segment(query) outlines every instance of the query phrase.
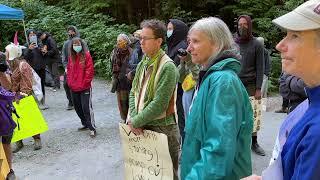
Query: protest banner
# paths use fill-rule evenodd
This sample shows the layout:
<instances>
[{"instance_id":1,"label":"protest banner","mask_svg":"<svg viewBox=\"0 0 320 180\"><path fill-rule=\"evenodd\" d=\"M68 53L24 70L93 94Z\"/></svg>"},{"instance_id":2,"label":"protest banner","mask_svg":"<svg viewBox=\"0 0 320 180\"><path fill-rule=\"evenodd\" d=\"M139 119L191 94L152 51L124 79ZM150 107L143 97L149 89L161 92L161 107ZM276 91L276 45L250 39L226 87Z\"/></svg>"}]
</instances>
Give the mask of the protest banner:
<instances>
[{"instance_id":1,"label":"protest banner","mask_svg":"<svg viewBox=\"0 0 320 180\"><path fill-rule=\"evenodd\" d=\"M132 131L131 133L129 126L120 123L119 126L122 145L124 155L125 169L125 179L128 180L173 180L173 167L171 159L169 152L167 136L163 134L159 133L153 131L145 130L143 135L136 136Z\"/></svg>"},{"instance_id":2,"label":"protest banner","mask_svg":"<svg viewBox=\"0 0 320 180\"><path fill-rule=\"evenodd\" d=\"M29 96L20 100L19 104L18 105L15 101L13 104L19 117L19 118L14 114L12 114L12 116L17 125L17 126L14 130L13 138L12 139L11 143L27 138L31 137L35 135L40 134L48 130L48 126L33 96Z\"/></svg>"}]
</instances>

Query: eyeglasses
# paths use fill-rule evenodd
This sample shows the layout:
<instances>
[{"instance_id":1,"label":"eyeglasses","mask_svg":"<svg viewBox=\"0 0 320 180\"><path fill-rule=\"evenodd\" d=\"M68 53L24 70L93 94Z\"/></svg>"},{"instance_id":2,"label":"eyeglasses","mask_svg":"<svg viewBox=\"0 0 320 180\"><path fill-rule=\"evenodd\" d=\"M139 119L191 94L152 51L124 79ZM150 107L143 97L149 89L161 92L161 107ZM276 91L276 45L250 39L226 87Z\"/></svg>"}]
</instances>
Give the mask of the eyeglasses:
<instances>
[{"instance_id":1,"label":"eyeglasses","mask_svg":"<svg viewBox=\"0 0 320 180\"><path fill-rule=\"evenodd\" d=\"M154 37L139 37L139 41L143 41L142 40L144 41L152 39L158 39Z\"/></svg>"}]
</instances>

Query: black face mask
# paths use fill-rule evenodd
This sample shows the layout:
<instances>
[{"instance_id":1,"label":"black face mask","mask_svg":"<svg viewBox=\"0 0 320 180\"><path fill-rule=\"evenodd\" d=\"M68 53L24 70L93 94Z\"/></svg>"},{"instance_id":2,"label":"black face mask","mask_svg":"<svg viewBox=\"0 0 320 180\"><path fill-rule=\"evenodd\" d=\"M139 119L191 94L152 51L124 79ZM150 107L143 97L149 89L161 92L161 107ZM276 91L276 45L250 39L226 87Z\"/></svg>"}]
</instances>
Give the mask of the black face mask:
<instances>
[{"instance_id":1,"label":"black face mask","mask_svg":"<svg viewBox=\"0 0 320 180\"><path fill-rule=\"evenodd\" d=\"M75 34L69 34L67 35L71 38L74 38L75 36Z\"/></svg>"},{"instance_id":2,"label":"black face mask","mask_svg":"<svg viewBox=\"0 0 320 180\"><path fill-rule=\"evenodd\" d=\"M237 30L239 31L239 35L242 37L247 37L248 35L248 28L242 27L241 27Z\"/></svg>"}]
</instances>

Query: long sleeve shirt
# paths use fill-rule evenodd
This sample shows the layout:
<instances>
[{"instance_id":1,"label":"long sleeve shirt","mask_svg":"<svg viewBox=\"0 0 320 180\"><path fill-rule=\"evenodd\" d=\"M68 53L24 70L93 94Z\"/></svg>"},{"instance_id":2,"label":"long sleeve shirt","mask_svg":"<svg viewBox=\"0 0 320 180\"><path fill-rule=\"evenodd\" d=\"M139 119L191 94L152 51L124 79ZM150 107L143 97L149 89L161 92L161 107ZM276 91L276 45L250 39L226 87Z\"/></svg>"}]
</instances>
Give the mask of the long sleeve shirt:
<instances>
[{"instance_id":1,"label":"long sleeve shirt","mask_svg":"<svg viewBox=\"0 0 320 180\"><path fill-rule=\"evenodd\" d=\"M264 48L261 43L259 43L256 39L252 39L247 43L241 43L239 44L240 48L240 53L242 57L241 60L241 70L239 74L239 76L244 85L246 86L249 84L255 84L256 88L257 89L261 89L262 84L263 80L264 70Z\"/></svg>"},{"instance_id":2,"label":"long sleeve shirt","mask_svg":"<svg viewBox=\"0 0 320 180\"><path fill-rule=\"evenodd\" d=\"M142 111L138 112L135 106L135 95L134 88L131 89L129 100L130 117L132 118L132 124L135 128L149 125L152 126L164 126L172 124L175 124L175 118L174 114L165 117L161 119L157 119L157 117L167 110L170 101L175 90L178 79L178 72L173 62L169 62L165 64L161 70L159 75L159 79L156 86L154 98ZM135 83L140 83L135 81L134 79L132 87L135 87ZM140 63L137 68L143 68ZM135 79L140 76L140 74L136 74ZM149 82L144 82L147 83Z\"/></svg>"},{"instance_id":3,"label":"long sleeve shirt","mask_svg":"<svg viewBox=\"0 0 320 180\"><path fill-rule=\"evenodd\" d=\"M306 88L308 96L309 102L310 102L309 107L297 124L293 127L291 131L288 135L288 137L281 153L281 157L283 168L283 180L290 180L303 179L314 180L319 179L320 175L320 145L319 141L320 133L320 123L319 125L320 117L320 86L312 88Z\"/></svg>"},{"instance_id":4,"label":"long sleeve shirt","mask_svg":"<svg viewBox=\"0 0 320 180\"><path fill-rule=\"evenodd\" d=\"M14 92L21 92L25 93L29 95L32 93L33 89L32 90L33 77L32 70L30 66L27 62L23 61L19 64L19 67L14 70L11 77L12 81L12 86L11 90Z\"/></svg>"}]
</instances>

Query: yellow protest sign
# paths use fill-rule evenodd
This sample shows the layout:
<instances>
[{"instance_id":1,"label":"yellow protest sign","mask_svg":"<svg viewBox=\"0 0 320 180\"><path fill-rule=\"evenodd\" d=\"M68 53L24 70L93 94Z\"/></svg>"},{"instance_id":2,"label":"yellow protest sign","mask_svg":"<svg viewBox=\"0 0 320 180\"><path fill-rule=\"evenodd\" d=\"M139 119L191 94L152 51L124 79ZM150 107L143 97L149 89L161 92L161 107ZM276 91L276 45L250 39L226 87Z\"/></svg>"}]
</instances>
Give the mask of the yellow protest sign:
<instances>
[{"instance_id":1,"label":"yellow protest sign","mask_svg":"<svg viewBox=\"0 0 320 180\"><path fill-rule=\"evenodd\" d=\"M137 136L131 132L129 126L120 123L119 125L120 133L124 155L125 169L125 179L128 180L173 180L173 167L171 159L169 152L167 136L163 134L159 133L153 131L145 130L143 135Z\"/></svg>"},{"instance_id":2,"label":"yellow protest sign","mask_svg":"<svg viewBox=\"0 0 320 180\"><path fill-rule=\"evenodd\" d=\"M20 100L19 104L13 103L13 104L16 109L16 111L20 118L19 118L14 114L12 114L12 116L17 125L17 126L14 130L14 132L13 137L11 142L15 142L23 139L31 137L35 135L40 134L48 130L48 126L33 96L29 96Z\"/></svg>"}]
</instances>

